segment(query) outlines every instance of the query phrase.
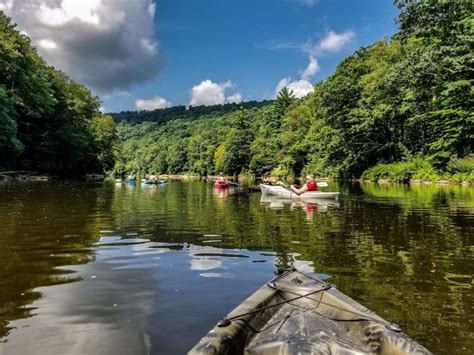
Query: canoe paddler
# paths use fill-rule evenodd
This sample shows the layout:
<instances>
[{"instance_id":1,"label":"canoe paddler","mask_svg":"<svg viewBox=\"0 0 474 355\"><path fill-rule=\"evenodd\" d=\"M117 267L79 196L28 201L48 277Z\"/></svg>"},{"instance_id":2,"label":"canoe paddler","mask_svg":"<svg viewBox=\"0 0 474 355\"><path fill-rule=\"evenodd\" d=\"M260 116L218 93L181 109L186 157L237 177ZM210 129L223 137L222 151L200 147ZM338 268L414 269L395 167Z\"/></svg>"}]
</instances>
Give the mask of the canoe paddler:
<instances>
[{"instance_id":1,"label":"canoe paddler","mask_svg":"<svg viewBox=\"0 0 474 355\"><path fill-rule=\"evenodd\" d=\"M315 176L314 174L310 174L306 176L306 183L301 188L297 188L295 185L291 185L290 189L298 195L300 195L308 191L317 191L318 187Z\"/></svg>"},{"instance_id":2,"label":"canoe paddler","mask_svg":"<svg viewBox=\"0 0 474 355\"><path fill-rule=\"evenodd\" d=\"M135 173L136 172L132 171L127 178L126 181L135 181Z\"/></svg>"},{"instance_id":3,"label":"canoe paddler","mask_svg":"<svg viewBox=\"0 0 474 355\"><path fill-rule=\"evenodd\" d=\"M152 173L148 175L148 179L147 180L151 182L156 183L158 179L157 178L154 171L153 173L152 171Z\"/></svg>"},{"instance_id":4,"label":"canoe paddler","mask_svg":"<svg viewBox=\"0 0 474 355\"><path fill-rule=\"evenodd\" d=\"M229 182L229 180L225 177L223 173L221 172L218 176L218 178L217 183L222 184L228 184Z\"/></svg>"}]
</instances>

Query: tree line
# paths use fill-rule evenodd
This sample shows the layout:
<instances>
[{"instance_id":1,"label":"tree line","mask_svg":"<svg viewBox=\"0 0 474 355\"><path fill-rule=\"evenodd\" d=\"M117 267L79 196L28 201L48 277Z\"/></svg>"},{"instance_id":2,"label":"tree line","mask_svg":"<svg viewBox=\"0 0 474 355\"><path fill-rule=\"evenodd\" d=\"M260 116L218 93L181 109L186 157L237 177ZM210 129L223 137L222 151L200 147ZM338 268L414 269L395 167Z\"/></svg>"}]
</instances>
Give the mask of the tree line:
<instances>
[{"instance_id":1,"label":"tree line","mask_svg":"<svg viewBox=\"0 0 474 355\"><path fill-rule=\"evenodd\" d=\"M442 1L396 0L395 5L401 10L398 19L399 31L389 39L383 39L365 48L361 48L341 62L333 75L316 84L314 93L297 100L288 89L283 89L275 101L262 105L224 112L212 109L189 119L173 119L172 115L164 120L131 125L129 121L138 122L151 120L136 118L154 114L138 112L133 120L121 121L118 125L118 131L124 142L116 169L119 173L129 170L155 171L161 173L184 173L212 174L221 171L230 174L249 173L259 175L269 172L282 177L297 176L310 172L323 176L339 178L356 178L363 177L375 180L385 178L401 181L417 178L428 180L446 177L461 181L474 181L473 137L474 133L473 94L472 90L474 29L472 18L472 9L468 2Z\"/></svg>"},{"instance_id":2,"label":"tree line","mask_svg":"<svg viewBox=\"0 0 474 355\"><path fill-rule=\"evenodd\" d=\"M315 85L313 93L297 100L287 88L281 91L276 100L225 105L189 107L179 106L162 110L118 113L112 116L99 113L100 102L87 88L73 81L65 74L47 65L32 46L28 37L19 33L9 19L0 12L0 169L29 170L67 176L110 171L122 174L130 170L163 173L232 174L249 173L257 175L268 173L282 177L297 177L310 172L326 177L406 180L448 178L460 181L474 181L473 137L474 133L473 95L472 91L474 32L471 4L463 1L396 0L395 5L400 9L398 33L357 51L342 61L333 75Z\"/></svg>"},{"instance_id":3,"label":"tree line","mask_svg":"<svg viewBox=\"0 0 474 355\"><path fill-rule=\"evenodd\" d=\"M272 102L268 100L262 101L251 101L239 103L230 103L206 106L202 105L198 106L188 106L180 105L167 108L157 109L148 111L144 110L140 111L124 111L117 113L109 113L115 122L125 121L128 123L137 123L148 122L165 123L172 120L181 119L193 120L209 114L220 115L235 111L242 107L248 109L265 106Z\"/></svg>"},{"instance_id":4,"label":"tree line","mask_svg":"<svg viewBox=\"0 0 474 355\"><path fill-rule=\"evenodd\" d=\"M115 162L115 151L119 143L116 127L111 117L100 113L100 102L87 88L73 81L66 74L47 65L32 46L29 37L19 33L12 21L0 11L0 170L23 170L65 176L76 176L88 173L102 173L113 169Z\"/></svg>"}]
</instances>

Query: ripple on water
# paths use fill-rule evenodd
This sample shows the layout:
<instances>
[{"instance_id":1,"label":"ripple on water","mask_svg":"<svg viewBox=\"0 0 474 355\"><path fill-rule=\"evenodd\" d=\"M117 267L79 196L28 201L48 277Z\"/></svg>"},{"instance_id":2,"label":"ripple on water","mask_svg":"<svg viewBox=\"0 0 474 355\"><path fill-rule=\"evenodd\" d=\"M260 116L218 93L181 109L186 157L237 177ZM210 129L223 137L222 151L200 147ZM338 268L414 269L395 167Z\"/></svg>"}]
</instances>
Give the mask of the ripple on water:
<instances>
[{"instance_id":1,"label":"ripple on water","mask_svg":"<svg viewBox=\"0 0 474 355\"><path fill-rule=\"evenodd\" d=\"M404 325L404 330L436 353L463 353L474 347L472 332L473 216L472 193L463 188L428 188L361 186L336 186L343 192L340 203L329 206L285 203L261 205L260 194L215 195L211 187L199 182L171 183L163 190L120 185L116 188L105 185L88 186L79 184L58 188L54 183L40 188L0 189L0 306L0 337L2 354L68 353L72 352L94 354L100 349L105 353L184 353L219 319L272 277L274 269L294 266L303 271L324 272L318 277L331 280L339 289L385 317ZM38 339L30 343L24 339Z\"/></svg>"}]
</instances>

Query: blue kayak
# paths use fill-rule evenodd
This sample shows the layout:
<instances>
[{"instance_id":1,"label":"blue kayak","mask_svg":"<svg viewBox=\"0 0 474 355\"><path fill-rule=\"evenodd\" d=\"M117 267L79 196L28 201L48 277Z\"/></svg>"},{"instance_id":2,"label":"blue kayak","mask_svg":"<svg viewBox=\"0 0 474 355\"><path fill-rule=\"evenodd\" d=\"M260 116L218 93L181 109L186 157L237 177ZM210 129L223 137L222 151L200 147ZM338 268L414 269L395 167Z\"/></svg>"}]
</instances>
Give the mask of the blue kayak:
<instances>
[{"instance_id":1,"label":"blue kayak","mask_svg":"<svg viewBox=\"0 0 474 355\"><path fill-rule=\"evenodd\" d=\"M144 184L151 185L156 185L154 184L162 185L167 183L169 181L165 180L160 180L156 181L150 180L148 180L144 182Z\"/></svg>"}]
</instances>

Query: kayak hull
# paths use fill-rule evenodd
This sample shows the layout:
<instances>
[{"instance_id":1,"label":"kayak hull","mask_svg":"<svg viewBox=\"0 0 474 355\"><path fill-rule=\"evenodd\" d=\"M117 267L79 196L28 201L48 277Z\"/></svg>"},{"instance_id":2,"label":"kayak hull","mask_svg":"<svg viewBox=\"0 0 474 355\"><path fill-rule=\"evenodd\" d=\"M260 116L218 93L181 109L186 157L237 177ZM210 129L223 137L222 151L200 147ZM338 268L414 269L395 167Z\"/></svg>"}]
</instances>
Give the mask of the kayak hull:
<instances>
[{"instance_id":1,"label":"kayak hull","mask_svg":"<svg viewBox=\"0 0 474 355\"><path fill-rule=\"evenodd\" d=\"M384 354L431 354L428 350L411 339L394 324L388 322L376 314L317 278L315 274L302 273L294 269L283 272L258 290L230 313L190 350L190 355L205 354L347 354L355 355L371 353Z\"/></svg>"},{"instance_id":2,"label":"kayak hull","mask_svg":"<svg viewBox=\"0 0 474 355\"><path fill-rule=\"evenodd\" d=\"M165 180L161 180L153 181L147 180L143 182L144 184L149 185L162 185L167 184L167 181Z\"/></svg>"},{"instance_id":3,"label":"kayak hull","mask_svg":"<svg viewBox=\"0 0 474 355\"><path fill-rule=\"evenodd\" d=\"M298 195L289 189L285 188L281 186L275 186L260 184L260 187L263 194L266 194L281 197L279 198L284 198L296 200L308 200L329 199L333 199L337 200L339 196L339 192L331 192L313 191L309 191L302 194Z\"/></svg>"}]
</instances>

